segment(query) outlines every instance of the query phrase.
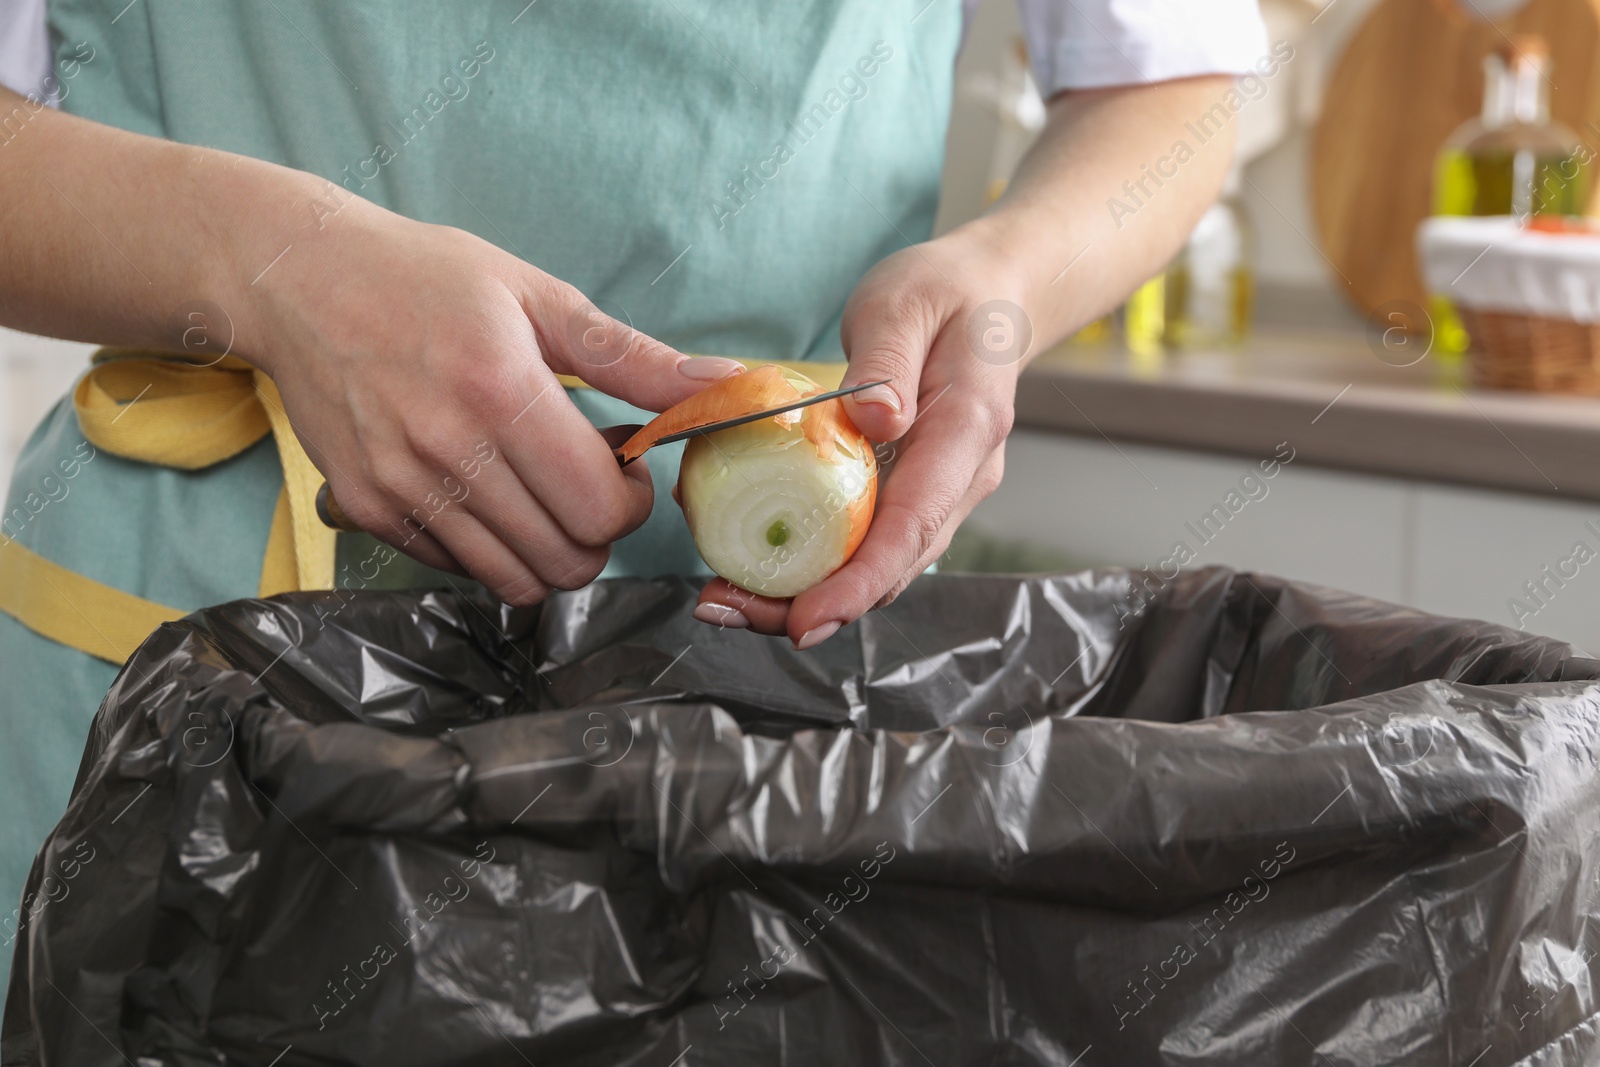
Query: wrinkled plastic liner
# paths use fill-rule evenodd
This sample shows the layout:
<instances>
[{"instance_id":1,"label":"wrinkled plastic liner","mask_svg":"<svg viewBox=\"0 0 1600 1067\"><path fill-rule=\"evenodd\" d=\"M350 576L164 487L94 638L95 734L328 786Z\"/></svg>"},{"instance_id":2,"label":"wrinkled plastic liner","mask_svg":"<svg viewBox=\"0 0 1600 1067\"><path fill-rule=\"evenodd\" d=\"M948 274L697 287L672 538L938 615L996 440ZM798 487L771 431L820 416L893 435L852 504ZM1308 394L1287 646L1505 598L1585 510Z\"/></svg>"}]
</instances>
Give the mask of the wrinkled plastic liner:
<instances>
[{"instance_id":1,"label":"wrinkled plastic liner","mask_svg":"<svg viewBox=\"0 0 1600 1067\"><path fill-rule=\"evenodd\" d=\"M452 595L306 594L226 604L161 628L121 673L97 715L71 804L32 870L4 1018L4 1064L123 1065L852 1065L1561 1065L1600 1061L1595 980L1600 891L1599 664L1557 642L1485 623L1444 619L1328 590L1213 567L1175 578L1117 570L1044 578L931 576L816 651L691 620L696 590L681 580L603 582L522 612Z\"/></svg>"}]
</instances>

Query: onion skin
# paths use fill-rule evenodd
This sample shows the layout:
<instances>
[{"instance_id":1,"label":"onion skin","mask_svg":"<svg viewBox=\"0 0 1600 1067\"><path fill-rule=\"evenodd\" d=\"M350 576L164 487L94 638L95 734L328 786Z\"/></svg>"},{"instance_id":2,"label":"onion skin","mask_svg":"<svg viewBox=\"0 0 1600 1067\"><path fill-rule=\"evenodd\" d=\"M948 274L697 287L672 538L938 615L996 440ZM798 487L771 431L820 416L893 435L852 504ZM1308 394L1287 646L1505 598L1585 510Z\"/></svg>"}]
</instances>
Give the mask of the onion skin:
<instances>
[{"instance_id":1,"label":"onion skin","mask_svg":"<svg viewBox=\"0 0 1600 1067\"><path fill-rule=\"evenodd\" d=\"M813 382L790 372L800 382L792 381L783 368L770 364L736 374L718 381L659 415L633 435L618 451L620 459L627 464L635 461L661 438L701 426L782 406L823 390Z\"/></svg>"},{"instance_id":2,"label":"onion skin","mask_svg":"<svg viewBox=\"0 0 1600 1067\"><path fill-rule=\"evenodd\" d=\"M764 597L791 597L817 584L849 560L860 545L871 522L877 491L877 464L871 445L853 424L838 399L687 441L681 468L678 495L701 556L716 573L738 587ZM714 389L721 394L655 434L661 437L688 426L755 412L821 392L821 387L795 372L771 365L717 383L678 408L692 405ZM660 417L675 416L676 407Z\"/></svg>"}]
</instances>

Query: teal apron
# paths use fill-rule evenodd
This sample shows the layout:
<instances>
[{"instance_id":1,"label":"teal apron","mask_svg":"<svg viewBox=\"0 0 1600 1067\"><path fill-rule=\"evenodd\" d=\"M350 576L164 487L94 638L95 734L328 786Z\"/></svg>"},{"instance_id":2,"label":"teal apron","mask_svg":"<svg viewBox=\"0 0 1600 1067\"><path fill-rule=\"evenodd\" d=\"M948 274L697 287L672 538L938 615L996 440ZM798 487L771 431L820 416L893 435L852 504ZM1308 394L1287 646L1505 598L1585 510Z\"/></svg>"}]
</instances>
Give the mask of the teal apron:
<instances>
[{"instance_id":1,"label":"teal apron","mask_svg":"<svg viewBox=\"0 0 1600 1067\"><path fill-rule=\"evenodd\" d=\"M779 359L842 359L837 329L844 300L864 272L884 256L931 233L961 24L961 0L843 0L731 5L705 0L519 0L449 4L428 0L279 0L254 4L179 0L50 0L49 18L59 57L94 53L73 78L64 109L131 131L242 153L312 172L404 215L471 231L580 289L603 310L685 352ZM34 552L103 583L184 610L255 594L281 473L271 439L200 472L180 472L89 450L67 400L31 436L14 474L3 531ZM0 688L8 705L0 741L0 899L16 903L31 857L64 808L91 718L116 669L38 635L0 614ZM606 576L705 573L669 493L679 458L675 447L651 453L657 508L646 525L616 546ZM572 399L597 425L644 421L647 414L594 391L574 390ZM419 568L393 565L372 585L403 586L430 581ZM340 544L341 563L366 557L364 545ZM14 910L3 926L7 953L18 921Z\"/></svg>"}]
</instances>

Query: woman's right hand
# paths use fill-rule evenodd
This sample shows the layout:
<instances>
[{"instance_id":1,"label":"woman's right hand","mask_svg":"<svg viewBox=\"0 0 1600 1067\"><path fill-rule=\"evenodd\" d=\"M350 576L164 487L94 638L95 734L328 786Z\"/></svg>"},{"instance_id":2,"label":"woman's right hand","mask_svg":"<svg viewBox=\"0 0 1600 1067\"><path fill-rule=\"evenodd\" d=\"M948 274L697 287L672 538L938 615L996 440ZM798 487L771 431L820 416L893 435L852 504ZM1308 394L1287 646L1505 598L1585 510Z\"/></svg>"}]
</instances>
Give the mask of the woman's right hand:
<instances>
[{"instance_id":1,"label":"woman's right hand","mask_svg":"<svg viewBox=\"0 0 1600 1067\"><path fill-rule=\"evenodd\" d=\"M251 285L241 287L237 353L272 375L296 433L348 516L372 535L435 567L472 575L504 602L520 605L593 581L607 562L610 544L645 522L654 500L646 464L620 468L604 439L572 403L555 375L573 374L612 396L656 412L743 367L733 360L686 356L603 314L577 290L465 231L413 221L350 197L341 210L296 234L287 252Z\"/></svg>"},{"instance_id":2,"label":"woman's right hand","mask_svg":"<svg viewBox=\"0 0 1600 1067\"><path fill-rule=\"evenodd\" d=\"M431 565L472 574L508 603L525 604L595 578L608 558L610 544L643 523L652 505L651 481L643 463L620 470L603 439L568 399L555 374L575 373L597 388L650 411L672 405L740 366L724 359L691 359L603 315L575 289L464 231L407 220L316 176L248 157L129 133L31 102L0 87L0 113L12 118L0 141L0 325L81 341L194 351L187 308L212 304L232 319L232 351L272 375L301 441L349 516L369 532Z\"/></svg>"}]
</instances>

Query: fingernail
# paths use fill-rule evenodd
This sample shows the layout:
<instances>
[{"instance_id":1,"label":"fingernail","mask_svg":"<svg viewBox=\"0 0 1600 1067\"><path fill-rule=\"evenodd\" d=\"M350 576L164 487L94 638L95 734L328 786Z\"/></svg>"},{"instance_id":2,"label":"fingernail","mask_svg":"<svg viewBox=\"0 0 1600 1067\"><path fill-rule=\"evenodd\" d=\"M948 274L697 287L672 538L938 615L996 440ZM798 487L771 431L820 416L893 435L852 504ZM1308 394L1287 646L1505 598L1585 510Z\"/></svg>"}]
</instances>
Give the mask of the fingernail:
<instances>
[{"instance_id":1,"label":"fingernail","mask_svg":"<svg viewBox=\"0 0 1600 1067\"><path fill-rule=\"evenodd\" d=\"M708 602L698 605L693 614L696 619L703 622L728 628L743 629L749 627L749 621L743 613L731 607L716 603Z\"/></svg>"},{"instance_id":2,"label":"fingernail","mask_svg":"<svg viewBox=\"0 0 1600 1067\"><path fill-rule=\"evenodd\" d=\"M900 399L893 389L886 385L875 385L853 395L856 401L863 404L879 404L885 406L892 412L898 414L902 409Z\"/></svg>"},{"instance_id":3,"label":"fingernail","mask_svg":"<svg viewBox=\"0 0 1600 1067\"><path fill-rule=\"evenodd\" d=\"M841 623L837 621L829 621L804 633L800 639L793 644L796 651L803 651L809 649L823 642L835 634L841 628Z\"/></svg>"},{"instance_id":4,"label":"fingernail","mask_svg":"<svg viewBox=\"0 0 1600 1067\"><path fill-rule=\"evenodd\" d=\"M745 370L744 365L736 360L721 357L707 356L687 357L676 366L679 372L689 378L697 380L717 380Z\"/></svg>"}]
</instances>

